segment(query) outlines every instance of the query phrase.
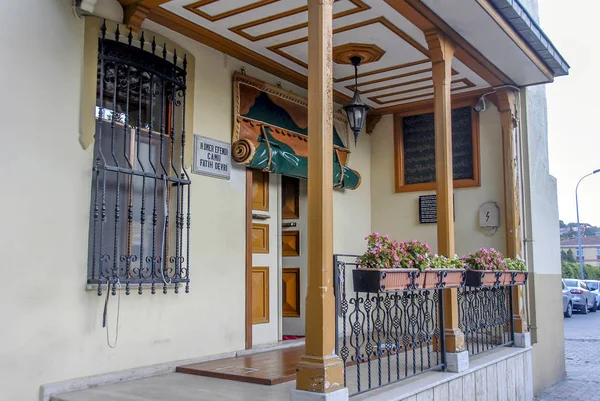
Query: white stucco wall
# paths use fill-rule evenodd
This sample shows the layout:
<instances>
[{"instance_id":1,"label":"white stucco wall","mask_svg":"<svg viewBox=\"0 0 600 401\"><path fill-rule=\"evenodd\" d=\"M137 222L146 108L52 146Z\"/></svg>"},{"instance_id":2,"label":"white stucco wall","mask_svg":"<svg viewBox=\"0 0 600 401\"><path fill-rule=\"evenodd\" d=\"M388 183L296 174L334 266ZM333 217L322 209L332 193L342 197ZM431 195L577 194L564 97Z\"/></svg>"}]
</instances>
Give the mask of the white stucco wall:
<instances>
[{"instance_id":1,"label":"white stucco wall","mask_svg":"<svg viewBox=\"0 0 600 401\"><path fill-rule=\"evenodd\" d=\"M455 231L456 253L460 255L476 250L483 246L487 248L493 247L504 253L505 247L503 171L502 162L502 144L500 116L495 107L489 101L487 110L480 113L481 187L455 189ZM371 190L372 206L371 213L373 230L385 234L389 234L391 238L399 240L409 240L415 238L429 243L434 251L437 247L437 224L418 224L418 197L427 194L435 194L436 191L400 193L394 193L394 150L393 117L389 115L383 117L376 127L371 144L371 169L372 173ZM486 236L479 228L479 206L488 201L496 202L500 209L501 225L494 236Z\"/></svg>"},{"instance_id":2,"label":"white stucco wall","mask_svg":"<svg viewBox=\"0 0 600 401\"><path fill-rule=\"evenodd\" d=\"M4 3L0 19L0 39L3 49L27 49L15 54L4 53L6 62L0 63L0 75L5 93L1 101L4 141L0 149L0 162L4 172L4 191L0 201L2 229L0 248L4 268L0 270L3 289L0 293L0 377L1 399L30 401L38 399L39 388L42 384L159 363L244 349L244 274L245 180L242 168L234 167L229 181L192 175L192 284L190 294L152 294L121 296L120 336L117 349L106 346L106 333L101 326L103 300L92 291L85 291L92 156L92 146L84 151L79 143L79 125L83 48L83 22L73 15L69 1L22 1ZM166 36L196 55L194 132L226 142L231 139L232 107L232 74L242 66L240 62L147 21L143 26ZM362 238L370 229L370 140L363 136L349 163L363 175L363 185L356 191L335 192L335 250L339 252L362 251ZM246 65L247 74L274 84L280 79ZM109 319L113 327L117 300L113 297L110 304ZM284 88L303 94L300 89L282 81Z\"/></svg>"}]
</instances>

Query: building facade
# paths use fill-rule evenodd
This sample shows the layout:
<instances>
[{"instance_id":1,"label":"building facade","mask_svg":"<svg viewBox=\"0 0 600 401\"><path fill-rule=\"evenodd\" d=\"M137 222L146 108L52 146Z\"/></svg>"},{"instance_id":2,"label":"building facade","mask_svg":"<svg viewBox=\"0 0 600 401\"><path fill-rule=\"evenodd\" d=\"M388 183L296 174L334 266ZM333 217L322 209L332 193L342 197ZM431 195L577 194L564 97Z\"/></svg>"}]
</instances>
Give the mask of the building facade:
<instances>
[{"instance_id":1,"label":"building facade","mask_svg":"<svg viewBox=\"0 0 600 401\"><path fill-rule=\"evenodd\" d=\"M5 399L46 400L56 393L167 372L182 364L280 342L285 334L306 336L306 347L318 360L299 367L298 390L306 390L314 378L341 377L340 364L326 365L336 336L332 264L334 254L362 255L368 233L378 232L399 240L419 239L430 244L436 253L459 256L486 246L526 260L529 274L527 289L509 293L515 304L514 331L531 338L528 361L517 376L526 378L532 395L564 377L564 352L560 291L560 253L555 179L549 175L545 84L568 72L568 66L545 36L526 36L536 29L537 1L528 1L526 14L515 18L504 1L339 1L318 1L272 2L86 0L41 2L29 0L8 2L0 13L5 61L0 68L7 95L3 103L5 143L0 149L7 184L2 201L3 240L0 247L6 266L0 274L6 284L1 292L0 375ZM340 142L331 147L330 135L313 135L324 146L290 145L297 168L308 158L308 167L291 175L282 171L290 157L274 158L273 147L285 154L285 140L264 132L264 140L251 142L252 160L241 158L237 142L251 123L236 138L236 124L247 117L247 104L236 97L236 85L249 80L300 127L336 128ZM419 184L420 160L407 160L404 124L411 116L435 115L435 139L445 139L444 148L433 150L433 179ZM356 53L372 61L359 67L359 88L373 111L355 147L352 133L330 115L352 97L354 71L347 58ZM468 110L467 179L453 179L452 144L451 109ZM456 293L447 291L449 324L442 330L448 353L461 353ZM437 194L438 225L419 223L419 196ZM488 203L499 210L497 225L482 225L479 211ZM292 184L292 214L286 215L286 176L301 177L309 177ZM269 145L267 159L259 160L259 150ZM471 110L485 94L483 109ZM256 161L261 175L246 167ZM517 22L529 21L519 34ZM294 279L294 297L286 292ZM138 50L122 56L128 45Z\"/></svg>"},{"instance_id":2,"label":"building facade","mask_svg":"<svg viewBox=\"0 0 600 401\"><path fill-rule=\"evenodd\" d=\"M600 237L596 236L591 237L581 237L581 246L583 257L584 264L589 264L593 266L600 266ZM579 251L577 239L572 239L570 240L561 241L560 246L562 251L567 252L570 250L578 263L580 260L580 251Z\"/></svg>"}]
</instances>

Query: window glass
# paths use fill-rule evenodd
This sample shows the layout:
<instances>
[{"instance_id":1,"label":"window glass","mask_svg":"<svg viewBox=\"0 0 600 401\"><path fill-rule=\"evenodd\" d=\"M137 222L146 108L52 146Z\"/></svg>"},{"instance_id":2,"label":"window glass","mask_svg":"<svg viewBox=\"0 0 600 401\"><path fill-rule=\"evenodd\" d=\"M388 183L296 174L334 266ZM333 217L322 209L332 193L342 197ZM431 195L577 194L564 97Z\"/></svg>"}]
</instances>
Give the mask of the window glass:
<instances>
[{"instance_id":1,"label":"window glass","mask_svg":"<svg viewBox=\"0 0 600 401\"><path fill-rule=\"evenodd\" d=\"M578 280L570 279L572 280L565 280L565 284L569 287L578 287Z\"/></svg>"}]
</instances>

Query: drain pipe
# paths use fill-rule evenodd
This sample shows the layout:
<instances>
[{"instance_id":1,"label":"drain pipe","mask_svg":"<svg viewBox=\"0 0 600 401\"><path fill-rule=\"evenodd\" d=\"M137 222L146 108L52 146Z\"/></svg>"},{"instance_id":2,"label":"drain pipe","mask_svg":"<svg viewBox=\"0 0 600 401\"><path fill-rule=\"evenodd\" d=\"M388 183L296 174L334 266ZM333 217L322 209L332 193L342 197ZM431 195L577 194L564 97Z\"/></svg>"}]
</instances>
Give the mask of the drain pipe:
<instances>
[{"instance_id":1,"label":"drain pipe","mask_svg":"<svg viewBox=\"0 0 600 401\"><path fill-rule=\"evenodd\" d=\"M523 125L527 127L527 89L520 91L518 98L519 102L518 111L519 115L517 127L517 141L519 148L520 159L519 163L521 172L520 177L520 187L522 196L521 200L522 208L521 215L523 239L523 257L527 265L528 274L527 287L525 293L525 304L532 344L537 343L537 333L536 298L534 268L534 258L533 245L534 241L532 229L532 214L531 183L529 137L529 133L527 128L523 132Z\"/></svg>"}]
</instances>

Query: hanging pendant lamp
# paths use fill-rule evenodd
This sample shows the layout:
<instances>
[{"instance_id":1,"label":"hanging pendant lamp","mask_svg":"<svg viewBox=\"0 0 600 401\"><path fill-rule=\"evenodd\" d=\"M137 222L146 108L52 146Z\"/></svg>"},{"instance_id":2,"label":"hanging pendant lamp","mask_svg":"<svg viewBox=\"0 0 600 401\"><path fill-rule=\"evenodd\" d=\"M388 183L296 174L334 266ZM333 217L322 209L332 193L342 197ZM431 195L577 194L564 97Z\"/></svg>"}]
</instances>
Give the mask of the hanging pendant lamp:
<instances>
[{"instance_id":1,"label":"hanging pendant lamp","mask_svg":"<svg viewBox=\"0 0 600 401\"><path fill-rule=\"evenodd\" d=\"M359 133L361 132L365 125L367 113L371 108L361 100L358 88L358 67L361 61L361 57L357 56L352 56L350 60L355 69L355 91L351 102L343 107L343 108L346 113L350 127L354 134L355 146L356 146Z\"/></svg>"}]
</instances>

